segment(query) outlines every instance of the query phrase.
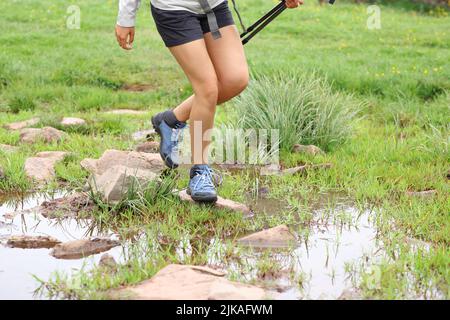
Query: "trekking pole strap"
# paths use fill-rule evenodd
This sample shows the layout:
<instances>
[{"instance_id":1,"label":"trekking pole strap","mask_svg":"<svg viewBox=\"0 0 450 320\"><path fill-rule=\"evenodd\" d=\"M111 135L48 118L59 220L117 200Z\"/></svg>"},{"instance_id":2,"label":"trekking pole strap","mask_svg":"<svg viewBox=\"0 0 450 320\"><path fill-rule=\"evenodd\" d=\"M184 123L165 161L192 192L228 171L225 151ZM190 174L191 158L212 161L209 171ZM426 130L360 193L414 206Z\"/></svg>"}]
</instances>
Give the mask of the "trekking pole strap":
<instances>
[{"instance_id":1,"label":"trekking pole strap","mask_svg":"<svg viewBox=\"0 0 450 320\"><path fill-rule=\"evenodd\" d=\"M199 2L203 10L207 16L208 23L212 36L214 40L221 38L221 34L219 28L216 16L209 3L208 0L199 0Z\"/></svg>"},{"instance_id":2,"label":"trekking pole strap","mask_svg":"<svg viewBox=\"0 0 450 320\"><path fill-rule=\"evenodd\" d=\"M246 33L247 31L247 30L243 22L243 20L238 9L237 5L235 0L232 0L232 5L233 3L234 10L238 18L240 24L242 28L243 33Z\"/></svg>"}]
</instances>

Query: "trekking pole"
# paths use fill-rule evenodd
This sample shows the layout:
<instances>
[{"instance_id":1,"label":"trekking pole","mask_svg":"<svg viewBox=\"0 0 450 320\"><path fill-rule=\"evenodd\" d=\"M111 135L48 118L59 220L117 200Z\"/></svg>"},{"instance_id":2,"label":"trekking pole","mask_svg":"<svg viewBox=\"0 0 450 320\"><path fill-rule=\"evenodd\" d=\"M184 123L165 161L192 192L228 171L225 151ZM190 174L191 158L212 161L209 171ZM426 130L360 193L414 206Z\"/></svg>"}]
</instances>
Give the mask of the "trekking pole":
<instances>
[{"instance_id":1,"label":"trekking pole","mask_svg":"<svg viewBox=\"0 0 450 320\"><path fill-rule=\"evenodd\" d=\"M242 40L242 44L244 45L249 42L252 38L262 30L277 17L287 8L285 1L286 0L282 0L281 2L257 21L241 34L240 36ZM329 4L334 4L336 0L328 0Z\"/></svg>"}]
</instances>

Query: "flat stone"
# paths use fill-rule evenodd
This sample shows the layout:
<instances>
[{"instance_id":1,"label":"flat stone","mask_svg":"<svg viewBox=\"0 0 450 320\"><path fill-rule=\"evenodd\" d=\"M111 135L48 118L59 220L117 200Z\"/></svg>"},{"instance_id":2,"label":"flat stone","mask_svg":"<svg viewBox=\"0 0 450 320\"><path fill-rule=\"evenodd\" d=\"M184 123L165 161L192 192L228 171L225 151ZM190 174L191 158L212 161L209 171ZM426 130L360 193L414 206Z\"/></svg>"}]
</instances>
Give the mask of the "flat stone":
<instances>
[{"instance_id":1,"label":"flat stone","mask_svg":"<svg viewBox=\"0 0 450 320\"><path fill-rule=\"evenodd\" d=\"M285 225L281 225L279 226L254 233L239 239L237 243L251 247L268 248L288 247L296 243L296 239L294 235L290 232L289 228Z\"/></svg>"},{"instance_id":2,"label":"flat stone","mask_svg":"<svg viewBox=\"0 0 450 320\"><path fill-rule=\"evenodd\" d=\"M110 249L120 245L120 242L115 240L100 238L93 239L87 239L77 240L66 242L56 245L53 249L50 254L54 257L60 259L78 259L110 250Z\"/></svg>"},{"instance_id":3,"label":"flat stone","mask_svg":"<svg viewBox=\"0 0 450 320\"><path fill-rule=\"evenodd\" d=\"M128 109L118 109L114 110L108 111L105 113L109 114L120 115L144 115L148 113L147 111L143 111Z\"/></svg>"},{"instance_id":4,"label":"flat stone","mask_svg":"<svg viewBox=\"0 0 450 320\"><path fill-rule=\"evenodd\" d=\"M61 125L66 126L81 126L86 124L86 122L84 119L73 117L64 117L61 122Z\"/></svg>"},{"instance_id":5,"label":"flat stone","mask_svg":"<svg viewBox=\"0 0 450 320\"><path fill-rule=\"evenodd\" d=\"M50 236L36 236L20 235L15 236L11 236L7 241L7 245L14 248L31 249L52 248L62 242L57 239Z\"/></svg>"},{"instance_id":6,"label":"flat stone","mask_svg":"<svg viewBox=\"0 0 450 320\"><path fill-rule=\"evenodd\" d=\"M33 118L28 120L17 122L11 123L4 126L4 128L8 129L9 130L20 130L24 128L38 124L40 121L40 119L38 118Z\"/></svg>"},{"instance_id":7,"label":"flat stone","mask_svg":"<svg viewBox=\"0 0 450 320\"><path fill-rule=\"evenodd\" d=\"M40 205L39 209L39 213L46 218L52 219L55 218L74 218L81 217L90 213L96 208L95 204L90 198L87 194L81 193L76 193L65 197L53 200L45 201Z\"/></svg>"},{"instance_id":8,"label":"flat stone","mask_svg":"<svg viewBox=\"0 0 450 320\"><path fill-rule=\"evenodd\" d=\"M18 150L18 147L13 146L4 144L0 144L0 152L10 153L14 152Z\"/></svg>"},{"instance_id":9,"label":"flat stone","mask_svg":"<svg viewBox=\"0 0 450 320\"><path fill-rule=\"evenodd\" d=\"M269 164L271 165L267 165L260 168L260 175L262 176L277 175L279 174L281 170L281 166L278 164Z\"/></svg>"},{"instance_id":10,"label":"flat stone","mask_svg":"<svg viewBox=\"0 0 450 320\"><path fill-rule=\"evenodd\" d=\"M426 190L422 191L407 191L406 194L407 196L414 197L427 198L432 197L436 195L437 195L437 190Z\"/></svg>"},{"instance_id":11,"label":"flat stone","mask_svg":"<svg viewBox=\"0 0 450 320\"><path fill-rule=\"evenodd\" d=\"M24 169L27 177L38 182L46 182L54 178L55 174L54 166L58 162L64 159L68 152L52 151L47 152L42 152L38 153L35 157L27 158L25 162Z\"/></svg>"},{"instance_id":12,"label":"flat stone","mask_svg":"<svg viewBox=\"0 0 450 320\"><path fill-rule=\"evenodd\" d=\"M103 198L107 203L114 204L122 200L131 186L137 190L144 190L148 183L154 180L158 179L159 175L149 170L131 168L121 165L117 165L111 167L100 175L93 175L90 179L89 183L93 190L101 194Z\"/></svg>"},{"instance_id":13,"label":"flat stone","mask_svg":"<svg viewBox=\"0 0 450 320\"><path fill-rule=\"evenodd\" d=\"M274 170L270 170L266 169L264 172L260 170L260 174L268 176L268 175L283 176L293 175L299 173L305 172L311 170L324 169L328 169L332 167L332 163L325 163L323 164L305 165L288 168L278 171ZM262 170L263 168L260 169Z\"/></svg>"},{"instance_id":14,"label":"flat stone","mask_svg":"<svg viewBox=\"0 0 450 320\"><path fill-rule=\"evenodd\" d=\"M320 154L324 154L324 151L318 147L313 145L307 145L295 144L292 149L293 149L293 152L298 153L306 154L315 156Z\"/></svg>"},{"instance_id":15,"label":"flat stone","mask_svg":"<svg viewBox=\"0 0 450 320\"><path fill-rule=\"evenodd\" d=\"M248 216L252 215L252 212L249 207L244 204L239 203L229 199L225 199L219 196L217 201L213 206L217 208L224 209L226 209L237 212L240 212L244 214L244 216ZM181 190L178 194L181 200L183 201L187 201L192 203L196 203L191 197L191 196L187 194L186 190Z\"/></svg>"},{"instance_id":16,"label":"flat stone","mask_svg":"<svg viewBox=\"0 0 450 320\"><path fill-rule=\"evenodd\" d=\"M39 141L42 141L46 143L58 142L62 140L67 135L64 132L51 127L45 127L41 128L25 128L20 131L20 141L24 143L35 143Z\"/></svg>"},{"instance_id":17,"label":"flat stone","mask_svg":"<svg viewBox=\"0 0 450 320\"><path fill-rule=\"evenodd\" d=\"M158 136L158 135L155 130L151 129L147 130L140 131L133 133L132 138L135 141L155 141Z\"/></svg>"},{"instance_id":18,"label":"flat stone","mask_svg":"<svg viewBox=\"0 0 450 320\"><path fill-rule=\"evenodd\" d=\"M153 153L159 152L159 142L153 141L146 141L148 142L144 142L136 146L135 150L138 152Z\"/></svg>"},{"instance_id":19,"label":"flat stone","mask_svg":"<svg viewBox=\"0 0 450 320\"><path fill-rule=\"evenodd\" d=\"M226 279L221 275L217 275L215 270L205 267L199 270L196 266L171 264L162 269L154 277L137 285L113 291L110 297L118 299L153 300L260 300L273 298L265 289L253 285L249 285L230 281Z\"/></svg>"},{"instance_id":20,"label":"flat stone","mask_svg":"<svg viewBox=\"0 0 450 320\"><path fill-rule=\"evenodd\" d=\"M146 170L149 170L155 173L161 173L165 168L164 162L162 160L160 155L156 153L148 153L132 151L106 150L100 159L96 160L92 159L84 159L81 164L83 168L93 174L100 175L113 166L120 165L130 168Z\"/></svg>"}]
</instances>

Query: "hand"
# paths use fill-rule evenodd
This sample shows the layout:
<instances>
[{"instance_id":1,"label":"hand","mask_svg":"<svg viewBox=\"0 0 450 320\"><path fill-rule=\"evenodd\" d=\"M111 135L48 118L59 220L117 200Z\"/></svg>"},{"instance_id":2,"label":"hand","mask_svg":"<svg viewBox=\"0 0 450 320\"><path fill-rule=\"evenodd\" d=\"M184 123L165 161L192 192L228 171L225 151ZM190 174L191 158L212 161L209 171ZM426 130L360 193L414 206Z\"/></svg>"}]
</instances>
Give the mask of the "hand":
<instances>
[{"instance_id":1,"label":"hand","mask_svg":"<svg viewBox=\"0 0 450 320\"><path fill-rule=\"evenodd\" d=\"M286 0L286 4L287 8L296 8L300 5L303 5L304 3L304 1L302 0Z\"/></svg>"},{"instance_id":2,"label":"hand","mask_svg":"<svg viewBox=\"0 0 450 320\"><path fill-rule=\"evenodd\" d=\"M115 31L117 40L119 44L123 49L127 50L131 50L133 41L134 41L135 29L134 27L124 27L117 25L116 26Z\"/></svg>"}]
</instances>

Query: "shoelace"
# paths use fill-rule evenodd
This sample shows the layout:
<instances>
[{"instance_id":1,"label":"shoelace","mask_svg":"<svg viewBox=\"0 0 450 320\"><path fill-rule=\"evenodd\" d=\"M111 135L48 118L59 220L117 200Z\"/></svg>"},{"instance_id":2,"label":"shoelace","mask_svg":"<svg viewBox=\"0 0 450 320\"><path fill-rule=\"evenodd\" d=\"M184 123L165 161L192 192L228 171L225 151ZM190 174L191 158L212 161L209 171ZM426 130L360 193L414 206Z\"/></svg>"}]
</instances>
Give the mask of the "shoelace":
<instances>
[{"instance_id":1,"label":"shoelace","mask_svg":"<svg viewBox=\"0 0 450 320\"><path fill-rule=\"evenodd\" d=\"M204 170L203 172L195 174L197 175L195 176L199 176L199 178L194 185L194 189L197 189L198 185L201 188L205 188L205 187L209 189L214 189L215 187L214 182L213 184L212 174L211 170Z\"/></svg>"},{"instance_id":2,"label":"shoelace","mask_svg":"<svg viewBox=\"0 0 450 320\"><path fill-rule=\"evenodd\" d=\"M205 179L207 179L206 186L212 188L220 186L223 182L223 177L220 172L217 171L213 169L209 168L209 169L197 174L201 176L199 180L194 186L195 189L200 182L205 182Z\"/></svg>"}]
</instances>

